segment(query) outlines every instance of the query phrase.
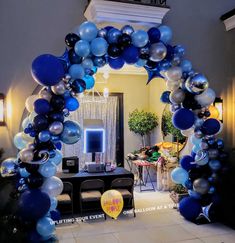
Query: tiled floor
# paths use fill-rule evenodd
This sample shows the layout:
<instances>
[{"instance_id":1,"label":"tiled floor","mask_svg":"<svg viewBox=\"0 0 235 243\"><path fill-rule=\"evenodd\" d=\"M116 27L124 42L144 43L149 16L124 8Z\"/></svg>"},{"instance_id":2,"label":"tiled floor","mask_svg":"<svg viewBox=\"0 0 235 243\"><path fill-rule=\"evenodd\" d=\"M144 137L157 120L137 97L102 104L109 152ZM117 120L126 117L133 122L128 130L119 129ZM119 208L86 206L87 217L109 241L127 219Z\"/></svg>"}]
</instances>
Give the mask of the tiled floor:
<instances>
[{"instance_id":1,"label":"tiled floor","mask_svg":"<svg viewBox=\"0 0 235 243\"><path fill-rule=\"evenodd\" d=\"M235 231L223 225L217 223L204 225L196 225L183 219L175 209L172 209L172 202L169 198L169 192L143 192L141 193L136 190L135 195L136 209L138 210L135 218L131 215L121 215L117 220L113 220L108 217L106 221L102 220L92 220L71 224L65 224L57 226L57 235L59 242L74 243L143 243L173 242L192 243L235 243Z\"/></svg>"}]
</instances>

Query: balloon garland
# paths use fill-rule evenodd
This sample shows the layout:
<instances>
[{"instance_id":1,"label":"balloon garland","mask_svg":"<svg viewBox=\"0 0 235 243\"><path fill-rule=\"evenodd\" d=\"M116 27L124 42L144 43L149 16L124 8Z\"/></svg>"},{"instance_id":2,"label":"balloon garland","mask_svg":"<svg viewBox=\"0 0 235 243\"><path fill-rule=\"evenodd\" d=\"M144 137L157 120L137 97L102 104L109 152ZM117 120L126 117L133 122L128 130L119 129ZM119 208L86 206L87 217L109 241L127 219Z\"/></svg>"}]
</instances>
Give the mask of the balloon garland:
<instances>
[{"instance_id":1,"label":"balloon garland","mask_svg":"<svg viewBox=\"0 0 235 243\"><path fill-rule=\"evenodd\" d=\"M65 37L66 49L63 55L59 57L48 54L38 56L32 63L32 75L35 81L43 86L39 94L28 97L26 101L26 107L29 113L22 123L23 132L18 133L14 138L14 144L20 150L17 157L5 160L1 166L1 177L15 176L17 180L18 209L15 215L21 222L30 226L28 230L28 239L32 241L46 240L52 237L55 230L55 224L53 219L58 218L60 214L56 210L57 203L56 196L63 191L63 183L59 178L55 177L57 165L61 163L62 155L60 151L62 144L75 144L81 137L82 129L77 122L64 119L72 112L79 108L79 103L76 98L77 94L93 87L95 83L93 75L97 72L97 69L107 64L114 69L120 69L126 64L145 68L148 74L147 84L155 77L164 77L168 90L163 93L161 97L162 102L171 104L173 115L172 121L175 127L181 130L185 136L189 136L194 146L191 155L182 156L179 167L173 170L171 175L174 182L185 186L189 191L190 197L180 202L180 212L186 219L193 220L198 216L205 201L209 204L213 201L213 197L216 193L216 187L218 183L218 172L222 167L227 155L223 150L224 145L222 140L215 137L220 131L222 127L220 122L214 118L210 118L210 112L208 108L213 102L215 98L215 93L209 86L208 80L203 74L195 72L190 61L184 59L186 49L181 45L171 46L170 42L172 38L172 30L166 25L150 28L147 32L143 30L134 30L132 26L126 25L120 30L110 26L99 30L93 22L84 22L72 32Z\"/></svg>"}]
</instances>

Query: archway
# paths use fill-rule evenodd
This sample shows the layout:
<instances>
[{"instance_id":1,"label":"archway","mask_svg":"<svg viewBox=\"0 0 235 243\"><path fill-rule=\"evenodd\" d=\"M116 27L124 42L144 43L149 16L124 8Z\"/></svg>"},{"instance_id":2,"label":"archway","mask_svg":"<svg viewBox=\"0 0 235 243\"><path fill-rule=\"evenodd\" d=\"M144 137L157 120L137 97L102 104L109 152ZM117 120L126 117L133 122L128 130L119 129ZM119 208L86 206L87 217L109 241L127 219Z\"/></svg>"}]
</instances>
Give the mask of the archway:
<instances>
[{"instance_id":1,"label":"archway","mask_svg":"<svg viewBox=\"0 0 235 243\"><path fill-rule=\"evenodd\" d=\"M172 47L170 43L172 36L171 28L163 26L151 28L146 32L142 30L135 31L131 26L125 26L120 30L109 26L99 30L92 22L85 22L65 37L66 50L62 56L58 57L48 54L38 56L32 63L32 77L43 87L38 96L30 96L26 102L26 108L30 113L22 124L23 132L18 133L14 139L15 146L20 150L17 158L11 158L4 161L1 166L1 173L2 177L18 176L17 180L18 210L13 216L19 220L25 229L30 223L32 227L28 228L30 239L34 238L46 240L51 237L55 229L54 223L52 219L56 213L56 196L60 194L63 188L61 180L55 176L56 166L61 162L62 156L60 151L61 143L70 144L76 143L80 138L82 130L78 123L64 119L69 116L69 112L79 108L79 103L75 96L94 86L95 82L93 75L97 72L97 69L107 64L113 69L121 69L125 64L134 65L145 68L148 73L147 85L155 77L163 77L167 80L166 85L169 90L162 94L161 101L170 104L174 113L172 120L174 126L182 131L185 136L191 136L191 140L194 145L192 153L181 158L179 167L173 170L172 179L175 183L182 184L189 190L190 197L185 198L180 204L180 212L187 220L193 220L201 213L201 208L206 204L216 203L218 171L222 168L226 155L223 150L224 145L222 140L214 138L221 130L221 124L216 118L212 117L208 108L213 102L215 98L215 93L209 86L208 80L203 74L194 72L190 61L184 59L185 51L183 46L179 45Z\"/></svg>"}]
</instances>

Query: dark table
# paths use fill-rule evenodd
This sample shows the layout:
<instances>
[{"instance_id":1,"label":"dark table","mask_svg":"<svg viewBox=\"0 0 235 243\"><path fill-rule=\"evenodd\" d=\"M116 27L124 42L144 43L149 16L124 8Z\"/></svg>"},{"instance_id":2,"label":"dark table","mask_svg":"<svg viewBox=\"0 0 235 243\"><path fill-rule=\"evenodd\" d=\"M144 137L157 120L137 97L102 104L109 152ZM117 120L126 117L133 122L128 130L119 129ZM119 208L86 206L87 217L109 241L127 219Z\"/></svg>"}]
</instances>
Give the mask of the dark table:
<instances>
[{"instance_id":1,"label":"dark table","mask_svg":"<svg viewBox=\"0 0 235 243\"><path fill-rule=\"evenodd\" d=\"M134 179L134 174L131 172L121 167L117 167L113 172L109 172L89 173L84 171L80 171L80 172L75 174L71 173L57 173L56 177L59 177L62 181L66 182L71 182L73 185L74 212L77 213L79 212L79 205L80 199L79 194L80 190L80 186L83 181L93 179L100 179L104 181L105 185L105 190L109 190L111 186L111 183L114 179L119 178L130 178Z\"/></svg>"}]
</instances>

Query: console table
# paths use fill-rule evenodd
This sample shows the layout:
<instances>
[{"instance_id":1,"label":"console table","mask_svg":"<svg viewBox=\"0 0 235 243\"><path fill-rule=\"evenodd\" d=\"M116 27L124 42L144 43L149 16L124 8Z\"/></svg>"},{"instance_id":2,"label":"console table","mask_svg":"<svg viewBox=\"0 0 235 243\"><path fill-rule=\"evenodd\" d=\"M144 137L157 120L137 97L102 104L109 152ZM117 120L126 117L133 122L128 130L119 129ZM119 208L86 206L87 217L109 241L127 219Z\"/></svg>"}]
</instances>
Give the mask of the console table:
<instances>
[{"instance_id":1,"label":"console table","mask_svg":"<svg viewBox=\"0 0 235 243\"><path fill-rule=\"evenodd\" d=\"M80 171L80 172L75 174L73 173L57 173L56 177L58 177L63 181L71 182L73 185L73 196L74 212L77 213L79 212L79 204L80 200L79 196L80 186L83 181L93 179L100 179L104 181L105 185L105 190L109 190L111 186L111 183L114 179L119 178L130 178L134 179L134 174L131 172L121 167L117 167L114 171L110 172L89 173L84 171Z\"/></svg>"}]
</instances>

